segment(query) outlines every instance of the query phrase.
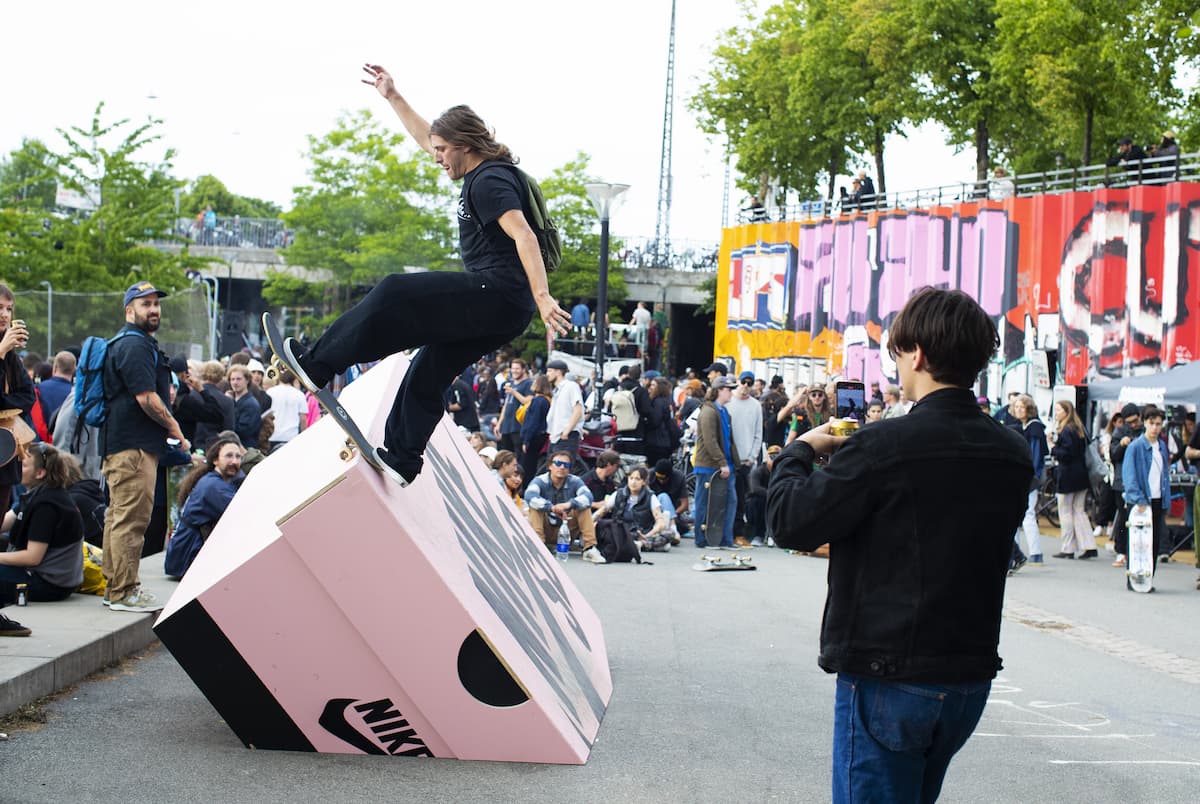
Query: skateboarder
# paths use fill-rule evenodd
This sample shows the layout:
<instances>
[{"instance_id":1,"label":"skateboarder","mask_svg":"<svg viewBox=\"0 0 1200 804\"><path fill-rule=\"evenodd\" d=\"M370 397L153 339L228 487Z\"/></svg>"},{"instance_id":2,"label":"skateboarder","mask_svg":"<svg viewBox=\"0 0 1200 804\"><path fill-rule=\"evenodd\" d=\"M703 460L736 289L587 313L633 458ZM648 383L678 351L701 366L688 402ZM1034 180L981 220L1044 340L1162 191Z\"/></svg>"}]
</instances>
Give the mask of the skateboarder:
<instances>
[{"instance_id":1,"label":"skateboarder","mask_svg":"<svg viewBox=\"0 0 1200 804\"><path fill-rule=\"evenodd\" d=\"M721 547L733 547L733 518L736 511L736 491L734 487L734 472L739 460L736 446L733 442L729 415L723 406L729 401L736 382L733 378L718 374L712 381L712 386L698 414L696 447L693 461L696 478L695 507L693 513L696 547L715 546L718 541ZM724 483L727 490L724 517L714 517L709 505L710 483ZM715 528L720 528L720 537L714 536L706 540L706 525L711 524Z\"/></svg>"},{"instance_id":2,"label":"skateboarder","mask_svg":"<svg viewBox=\"0 0 1200 804\"><path fill-rule=\"evenodd\" d=\"M917 292L891 322L889 348L904 388L915 404L906 416L877 422L847 438L831 436L828 423L802 434L779 454L768 490L767 520L778 546L809 551L829 541L828 590L818 664L837 675L833 736L832 801L935 801L951 758L966 742L982 714L991 683L1002 663L997 653L1006 573L1013 535L1023 516L1033 469L1031 451L1018 434L979 412L971 387L999 346L994 320L966 293L926 288ZM813 471L816 456L833 454L825 470ZM970 549L963 549L963 522L971 522Z\"/></svg>"},{"instance_id":3,"label":"skateboarder","mask_svg":"<svg viewBox=\"0 0 1200 804\"><path fill-rule=\"evenodd\" d=\"M467 106L454 106L429 124L399 94L389 73L380 65L365 65L368 81L389 103L415 141L434 158L452 180L464 180L457 212L464 272L437 271L386 276L360 303L333 322L307 351L290 338L284 343L285 357L298 367L302 383L319 389L352 363L377 360L405 349L421 346L405 376L385 425L384 445L376 448L376 456L389 475L405 486L422 470L424 449L443 412L443 392L465 364L522 334L536 309L548 330L564 335L571 317L549 294L544 264L536 236L528 223L522 201L527 195L519 177L504 165L518 161L506 146L496 141L482 120ZM479 218L479 228L468 209Z\"/></svg>"},{"instance_id":4,"label":"skateboarder","mask_svg":"<svg viewBox=\"0 0 1200 804\"><path fill-rule=\"evenodd\" d=\"M1165 526L1163 499L1169 498L1170 489L1169 460L1166 444L1161 438L1165 413L1151 404L1142 410L1141 417L1144 427L1143 435L1132 442L1126 450L1122 464L1122 476L1127 513L1126 518L1135 509L1150 508L1153 525L1153 547L1150 557L1152 577L1157 563L1158 552ZM1132 558L1133 545L1130 539L1129 553Z\"/></svg>"}]
</instances>

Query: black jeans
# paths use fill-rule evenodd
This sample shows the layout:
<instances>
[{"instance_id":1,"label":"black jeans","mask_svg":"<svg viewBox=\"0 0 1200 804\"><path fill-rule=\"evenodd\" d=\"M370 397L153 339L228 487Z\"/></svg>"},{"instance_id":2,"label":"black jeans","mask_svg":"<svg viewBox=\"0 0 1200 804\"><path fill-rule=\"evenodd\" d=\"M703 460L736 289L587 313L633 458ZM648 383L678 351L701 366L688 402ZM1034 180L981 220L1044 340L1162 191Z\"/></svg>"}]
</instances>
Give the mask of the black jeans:
<instances>
[{"instance_id":1,"label":"black jeans","mask_svg":"<svg viewBox=\"0 0 1200 804\"><path fill-rule=\"evenodd\" d=\"M411 363L395 399L386 424L383 446L399 460L399 472L409 478L418 474L423 463L422 454L444 411L443 394L454 378L467 365L483 354L494 350L525 332L533 313L528 289L514 288L510 279L502 284L494 271L464 272L434 272L390 275L379 282L360 303L335 320L301 359L301 365L319 387L354 363L375 361L409 348L422 347Z\"/></svg>"}]
</instances>

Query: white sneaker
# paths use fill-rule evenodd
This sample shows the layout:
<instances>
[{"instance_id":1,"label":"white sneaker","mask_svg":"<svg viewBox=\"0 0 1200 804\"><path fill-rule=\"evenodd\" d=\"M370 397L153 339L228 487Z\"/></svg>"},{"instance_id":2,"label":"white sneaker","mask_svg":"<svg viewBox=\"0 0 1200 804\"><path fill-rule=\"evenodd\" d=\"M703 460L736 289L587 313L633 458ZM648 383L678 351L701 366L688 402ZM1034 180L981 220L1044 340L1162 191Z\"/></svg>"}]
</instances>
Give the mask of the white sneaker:
<instances>
[{"instance_id":1,"label":"white sneaker","mask_svg":"<svg viewBox=\"0 0 1200 804\"><path fill-rule=\"evenodd\" d=\"M139 587L119 601L110 601L109 609L115 611L121 611L139 613L151 613L159 611L164 608L164 604L160 603L154 595L148 591Z\"/></svg>"},{"instance_id":2,"label":"white sneaker","mask_svg":"<svg viewBox=\"0 0 1200 804\"><path fill-rule=\"evenodd\" d=\"M751 540L750 545L754 547L760 547L764 546L764 541L760 538L756 537Z\"/></svg>"},{"instance_id":3,"label":"white sneaker","mask_svg":"<svg viewBox=\"0 0 1200 804\"><path fill-rule=\"evenodd\" d=\"M595 564L603 564L607 563L605 559L596 546L592 546L582 553L582 559Z\"/></svg>"}]
</instances>

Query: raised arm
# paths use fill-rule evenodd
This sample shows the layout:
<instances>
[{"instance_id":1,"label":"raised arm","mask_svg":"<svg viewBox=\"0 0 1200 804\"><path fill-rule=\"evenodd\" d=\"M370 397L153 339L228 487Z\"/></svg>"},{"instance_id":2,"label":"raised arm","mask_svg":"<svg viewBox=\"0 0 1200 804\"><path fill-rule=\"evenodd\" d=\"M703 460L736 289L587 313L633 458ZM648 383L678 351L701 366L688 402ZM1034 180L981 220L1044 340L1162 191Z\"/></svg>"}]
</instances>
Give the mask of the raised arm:
<instances>
[{"instance_id":1,"label":"raised arm","mask_svg":"<svg viewBox=\"0 0 1200 804\"><path fill-rule=\"evenodd\" d=\"M365 64L363 69L369 77L361 82L375 87L380 94L391 106L409 133L421 148L431 155L435 154L430 139L430 124L414 110L397 90L390 74L380 65Z\"/></svg>"}]
</instances>

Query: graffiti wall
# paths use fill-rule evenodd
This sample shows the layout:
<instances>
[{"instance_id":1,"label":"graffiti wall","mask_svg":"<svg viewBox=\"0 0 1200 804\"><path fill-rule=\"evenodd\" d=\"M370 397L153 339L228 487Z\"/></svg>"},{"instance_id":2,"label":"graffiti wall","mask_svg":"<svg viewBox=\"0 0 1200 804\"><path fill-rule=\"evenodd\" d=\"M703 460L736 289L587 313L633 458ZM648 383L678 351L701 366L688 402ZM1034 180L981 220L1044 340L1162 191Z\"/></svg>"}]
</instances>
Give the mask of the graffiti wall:
<instances>
[{"instance_id":1,"label":"graffiti wall","mask_svg":"<svg viewBox=\"0 0 1200 804\"><path fill-rule=\"evenodd\" d=\"M1200 357L1200 183L1175 184L1033 196L906 210L865 213L840 218L742 225L724 231L719 267L715 353L743 361L789 356L828 359L831 370L872 381L896 378L886 351L888 325L913 291L927 285L965 290L995 317L1003 339L1001 360L1008 366L1023 360L1039 320L1058 322L1059 381L1077 385L1094 378L1162 370Z\"/></svg>"}]
</instances>

